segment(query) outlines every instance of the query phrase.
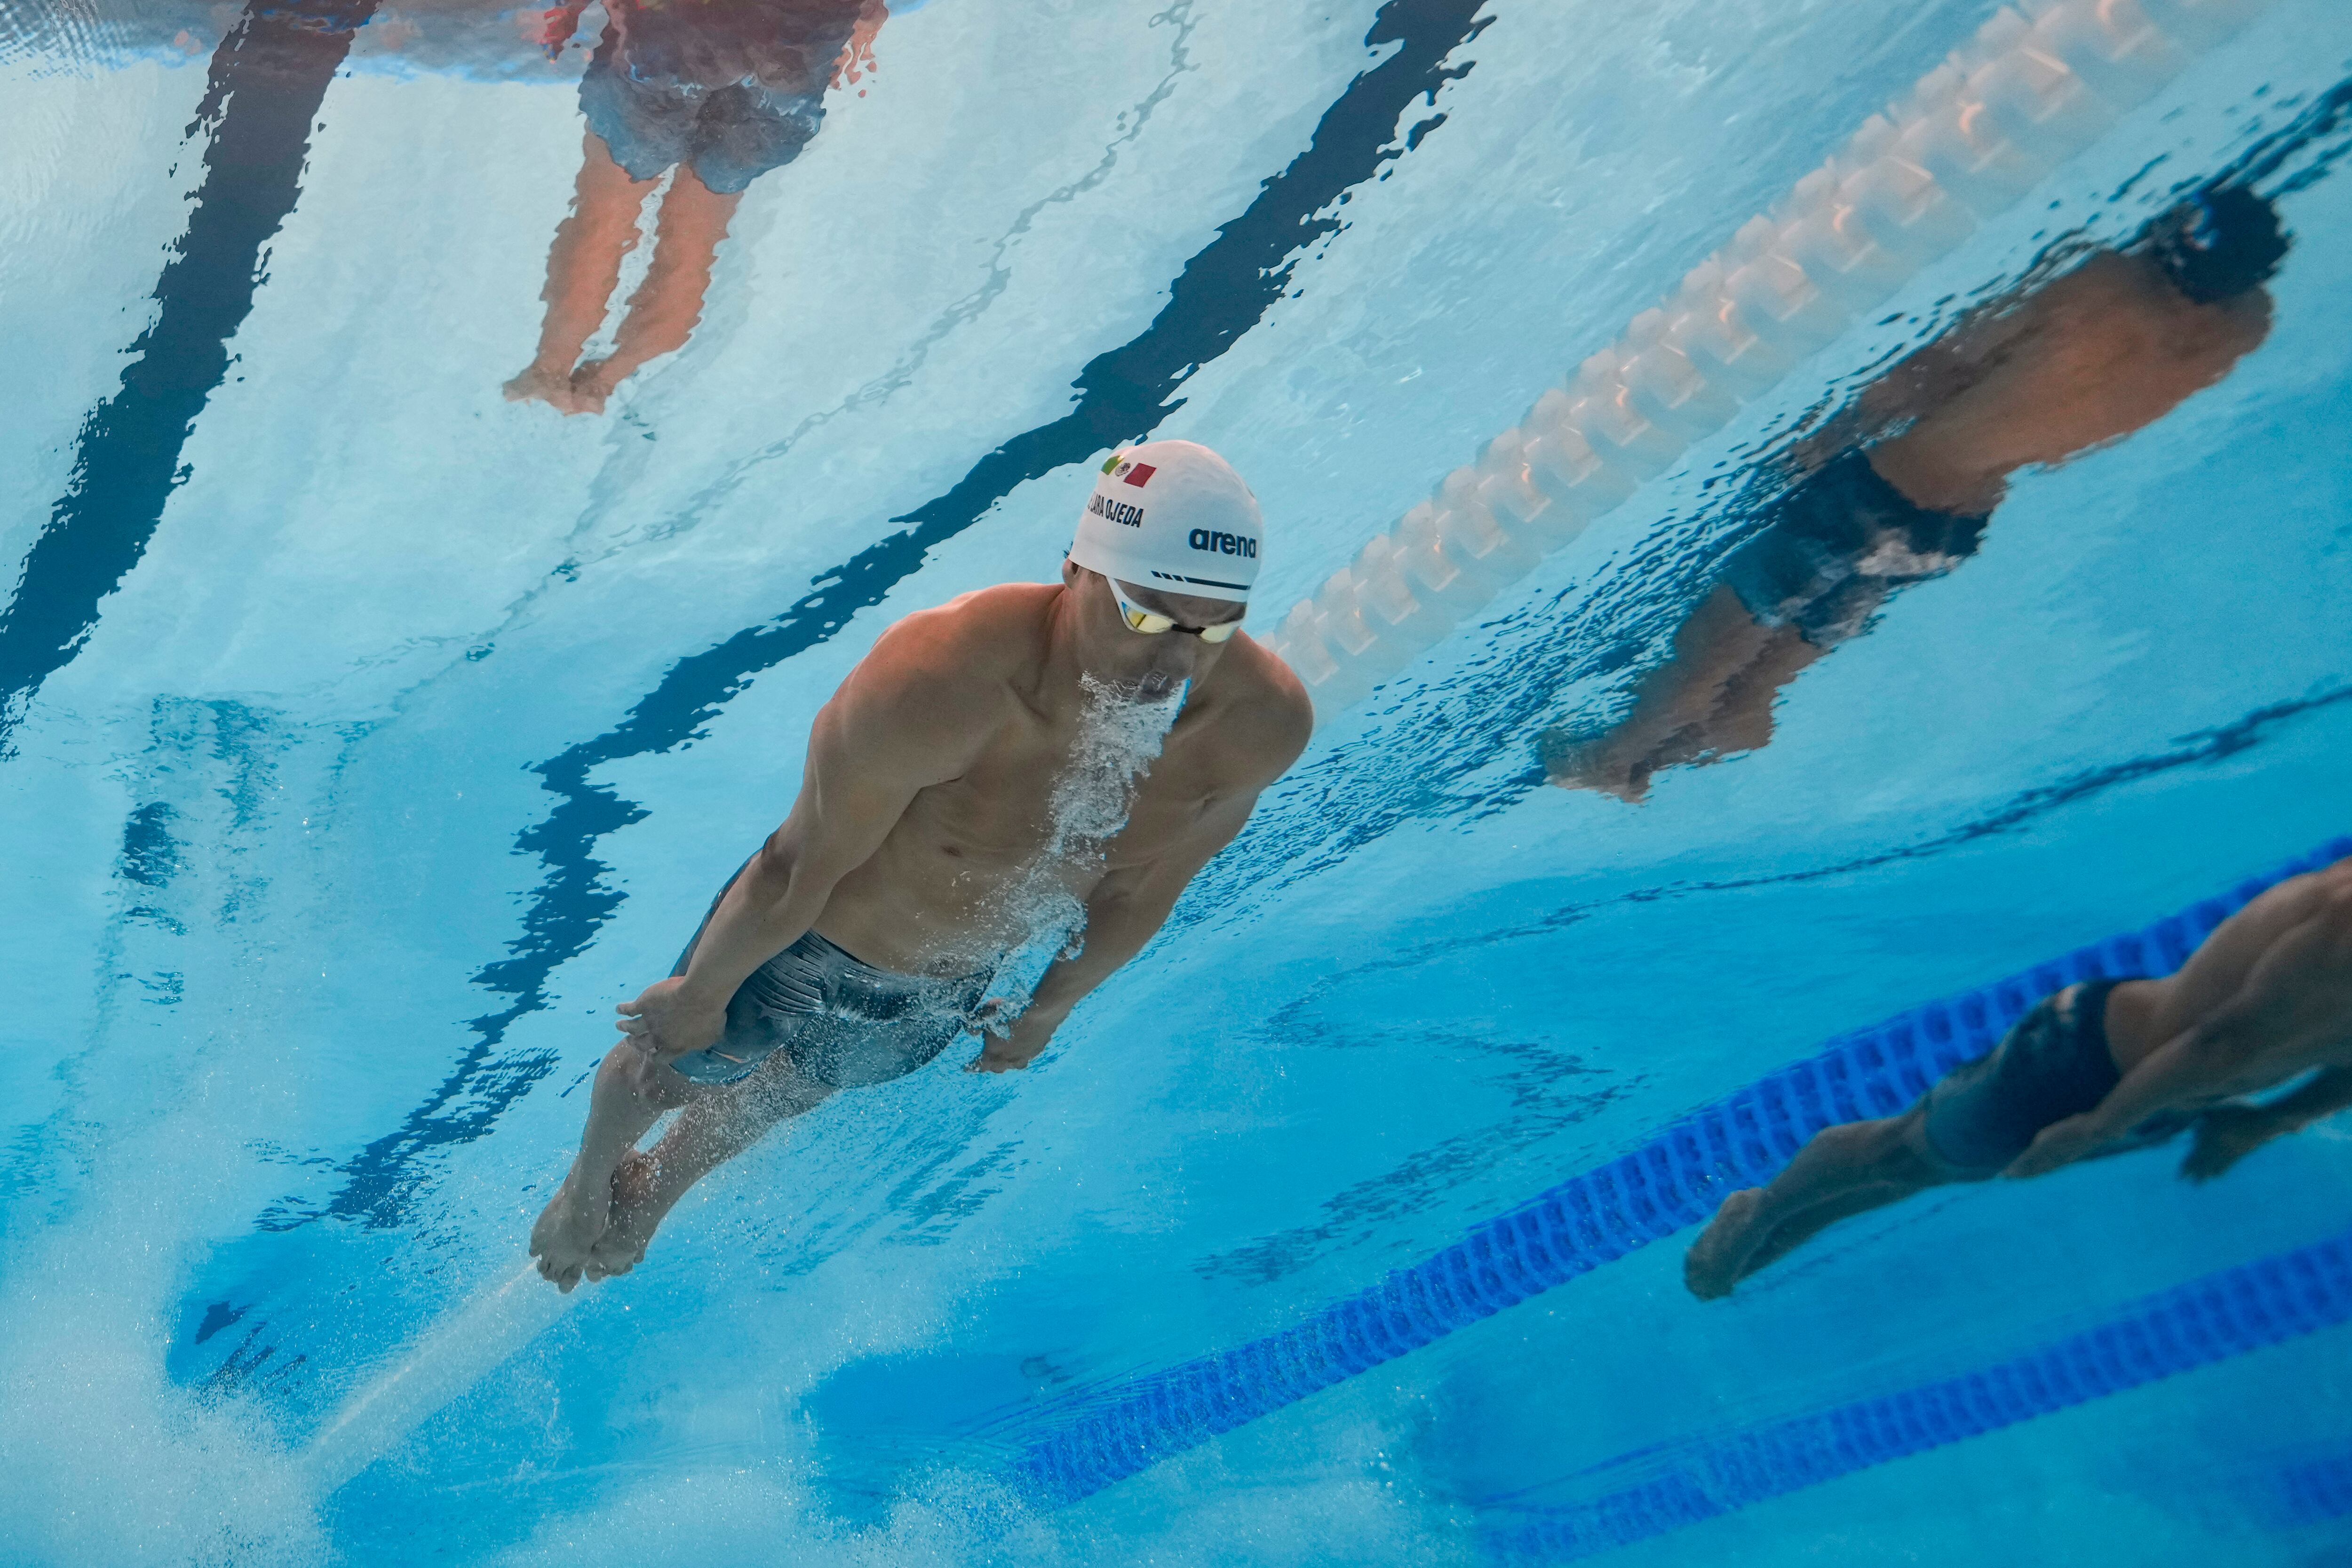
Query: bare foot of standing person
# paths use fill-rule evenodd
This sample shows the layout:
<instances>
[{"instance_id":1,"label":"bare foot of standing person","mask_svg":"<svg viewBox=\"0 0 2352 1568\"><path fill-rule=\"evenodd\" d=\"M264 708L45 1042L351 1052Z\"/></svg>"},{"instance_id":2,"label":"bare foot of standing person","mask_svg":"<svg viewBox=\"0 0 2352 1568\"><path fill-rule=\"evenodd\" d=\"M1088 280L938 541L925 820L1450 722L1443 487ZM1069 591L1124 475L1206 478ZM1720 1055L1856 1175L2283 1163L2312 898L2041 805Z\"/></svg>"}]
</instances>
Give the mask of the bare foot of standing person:
<instances>
[{"instance_id":1,"label":"bare foot of standing person","mask_svg":"<svg viewBox=\"0 0 2352 1568\"><path fill-rule=\"evenodd\" d=\"M512 402L537 401L544 403L567 415L584 412L573 392L572 376L562 370L536 363L504 384L502 389L506 400Z\"/></svg>"}]
</instances>

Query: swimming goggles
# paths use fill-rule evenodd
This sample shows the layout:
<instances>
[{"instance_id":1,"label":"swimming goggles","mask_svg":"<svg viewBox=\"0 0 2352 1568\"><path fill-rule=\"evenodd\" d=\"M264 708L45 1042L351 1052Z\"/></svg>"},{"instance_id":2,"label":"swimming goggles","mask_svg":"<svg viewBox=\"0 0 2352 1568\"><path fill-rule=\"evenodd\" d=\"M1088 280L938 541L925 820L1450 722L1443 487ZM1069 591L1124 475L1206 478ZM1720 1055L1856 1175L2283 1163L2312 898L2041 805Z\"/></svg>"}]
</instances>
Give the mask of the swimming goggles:
<instances>
[{"instance_id":1,"label":"swimming goggles","mask_svg":"<svg viewBox=\"0 0 2352 1568\"><path fill-rule=\"evenodd\" d=\"M1116 579L1106 575L1105 579L1109 584L1125 623L1130 630L1147 636L1163 635L1172 630L1180 630L1200 637L1204 643L1220 644L1226 642L1241 628L1241 618L1202 626L1182 626L1172 617L1142 608L1129 598Z\"/></svg>"}]
</instances>

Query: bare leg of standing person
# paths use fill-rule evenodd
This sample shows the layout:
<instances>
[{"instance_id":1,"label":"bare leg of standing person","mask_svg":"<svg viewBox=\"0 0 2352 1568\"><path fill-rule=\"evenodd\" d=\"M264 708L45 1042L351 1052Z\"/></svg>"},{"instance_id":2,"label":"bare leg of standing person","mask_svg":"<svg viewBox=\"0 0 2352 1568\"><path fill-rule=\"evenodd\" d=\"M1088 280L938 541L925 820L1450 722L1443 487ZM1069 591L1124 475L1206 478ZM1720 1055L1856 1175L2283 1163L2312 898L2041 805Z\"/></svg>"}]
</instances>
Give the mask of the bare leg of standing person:
<instances>
[{"instance_id":1,"label":"bare leg of standing person","mask_svg":"<svg viewBox=\"0 0 2352 1568\"><path fill-rule=\"evenodd\" d=\"M635 181L615 162L603 139L591 131L584 137L583 159L572 211L559 226L549 255L547 283L541 296L548 307L536 355L529 367L504 385L509 400L538 399L568 413L601 410L601 397L593 410L582 407L572 392L572 368L584 343L602 325L625 258L638 244L640 213L657 180Z\"/></svg>"},{"instance_id":2,"label":"bare leg of standing person","mask_svg":"<svg viewBox=\"0 0 2352 1568\"><path fill-rule=\"evenodd\" d=\"M631 299L611 357L581 364L571 378L571 395L581 412L602 412L611 392L646 362L684 346L700 318L717 250L741 200L740 193L722 195L711 192L688 165L681 165L659 209L656 251L646 279Z\"/></svg>"}]
</instances>

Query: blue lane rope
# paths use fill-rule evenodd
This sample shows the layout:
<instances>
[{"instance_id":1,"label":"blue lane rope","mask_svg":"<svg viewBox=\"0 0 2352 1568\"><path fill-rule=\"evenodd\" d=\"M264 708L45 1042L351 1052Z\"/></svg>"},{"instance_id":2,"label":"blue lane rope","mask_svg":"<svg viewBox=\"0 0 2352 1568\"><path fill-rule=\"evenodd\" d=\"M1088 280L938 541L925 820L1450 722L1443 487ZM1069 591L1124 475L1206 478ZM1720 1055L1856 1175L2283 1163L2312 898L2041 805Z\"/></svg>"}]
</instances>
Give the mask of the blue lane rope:
<instances>
[{"instance_id":1,"label":"blue lane rope","mask_svg":"<svg viewBox=\"0 0 2352 1568\"><path fill-rule=\"evenodd\" d=\"M1833 1038L1825 1048L1683 1118L1622 1158L1559 1184L1520 1207L1475 1227L1455 1243L1279 1332L1129 1381L1074 1402L1015 1455L1009 1470L1013 1483L1046 1507L1076 1501L1173 1455L1409 1352L1709 1216L1727 1192L1765 1183L1824 1126L1898 1113L1949 1069L1985 1053L2040 998L2080 980L2164 974L2177 969L2218 924L2271 886L2352 853L2347 837L2178 913L1974 991L1923 1005L1867 1029Z\"/></svg>"},{"instance_id":2,"label":"blue lane rope","mask_svg":"<svg viewBox=\"0 0 2352 1568\"><path fill-rule=\"evenodd\" d=\"M2318 1244L2207 1276L2135 1303L2104 1324L1976 1372L1729 1434L1681 1460L1665 1475L1578 1506L1545 1510L1536 1521L1491 1534L1490 1541L1507 1560L1571 1561L1628 1545L1860 1470L2017 1424L2352 1321L2352 1230ZM2321 1475L2296 1498L2315 1518L2331 1517L2333 1475Z\"/></svg>"},{"instance_id":3,"label":"blue lane rope","mask_svg":"<svg viewBox=\"0 0 2352 1568\"><path fill-rule=\"evenodd\" d=\"M2275 1528L2292 1528L2352 1516L2352 1457L2339 1454L2319 1458L2303 1460L2281 1468L2273 1479L2277 1495L2272 1521Z\"/></svg>"}]
</instances>

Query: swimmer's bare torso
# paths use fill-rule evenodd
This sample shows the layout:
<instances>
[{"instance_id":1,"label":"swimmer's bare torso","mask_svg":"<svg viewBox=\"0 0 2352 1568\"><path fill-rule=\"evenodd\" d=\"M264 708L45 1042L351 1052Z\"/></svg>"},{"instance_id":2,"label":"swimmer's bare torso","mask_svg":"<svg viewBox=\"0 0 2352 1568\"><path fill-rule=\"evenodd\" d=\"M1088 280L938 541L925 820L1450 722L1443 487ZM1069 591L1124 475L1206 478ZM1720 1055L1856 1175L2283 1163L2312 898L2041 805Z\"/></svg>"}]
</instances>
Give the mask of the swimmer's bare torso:
<instances>
[{"instance_id":1,"label":"swimmer's bare torso","mask_svg":"<svg viewBox=\"0 0 2352 1568\"><path fill-rule=\"evenodd\" d=\"M985 590L900 623L869 659L941 667L919 721L955 734L931 759L931 769L954 772L917 789L874 853L836 882L814 929L868 963L903 973L953 976L984 967L1029 935L1018 897L1042 870L1083 905L1108 880L1141 875L1286 766L1303 700L1290 673L1245 636L1234 639L1195 689L1133 793L1125 827L1100 850L1040 864L1055 830L1051 795L1078 742L1085 704L1068 700L1066 677L1054 668L1048 626L1061 588L1024 584ZM861 667L834 701L858 704L865 682L894 680L891 668Z\"/></svg>"},{"instance_id":2,"label":"swimmer's bare torso","mask_svg":"<svg viewBox=\"0 0 2352 1568\"><path fill-rule=\"evenodd\" d=\"M1008 1034L991 1037L978 1065L992 1069L1026 1065L1073 1006L1150 940L1191 878L1244 823L1259 792L1297 757L1311 725L1311 710L1295 675L1244 634L1217 644L1181 632L1146 637L1126 627L1105 579L1070 565L1061 585L1012 584L972 594L892 626L820 712L813 727L800 794L790 815L714 909L685 973L657 983L620 1010L652 1073L720 1037L729 999L752 971L811 930L875 968L912 975L969 975L1030 935L1022 897L1042 875L1055 879L1083 910L1083 945L1050 965ZM1087 714L1109 694L1154 704L1172 699L1190 683L1181 712L1129 798L1125 824L1105 843L1057 859L1047 858L1055 782L1070 767ZM1167 596L1163 605L1188 626L1239 618L1239 604Z\"/></svg>"}]
</instances>

